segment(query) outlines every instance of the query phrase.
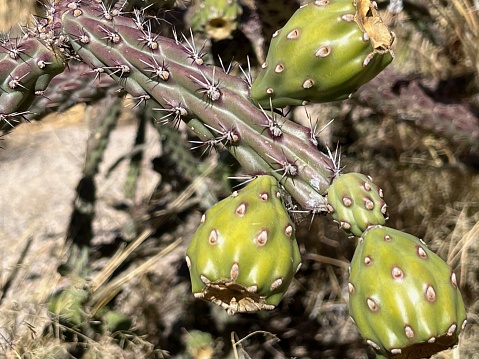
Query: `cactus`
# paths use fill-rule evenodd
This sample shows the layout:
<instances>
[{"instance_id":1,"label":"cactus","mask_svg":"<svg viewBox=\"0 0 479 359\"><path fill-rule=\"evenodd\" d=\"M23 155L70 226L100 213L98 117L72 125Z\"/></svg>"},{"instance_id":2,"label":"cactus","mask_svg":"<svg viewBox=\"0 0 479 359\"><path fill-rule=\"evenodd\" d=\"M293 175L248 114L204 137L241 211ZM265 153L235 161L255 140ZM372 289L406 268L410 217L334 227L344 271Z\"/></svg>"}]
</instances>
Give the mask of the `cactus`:
<instances>
[{"instance_id":1,"label":"cactus","mask_svg":"<svg viewBox=\"0 0 479 359\"><path fill-rule=\"evenodd\" d=\"M54 48L46 44L37 38L24 37L10 38L7 34L1 39L0 54L0 60L1 64L0 71L0 130L4 130L12 127L19 122L21 118L29 112L29 108L36 95L42 95L52 78L63 71L65 67L65 62L62 54Z\"/></svg>"},{"instance_id":2,"label":"cactus","mask_svg":"<svg viewBox=\"0 0 479 359\"><path fill-rule=\"evenodd\" d=\"M251 312L274 309L282 298L300 265L300 253L296 242L294 226L282 201L277 181L271 176L259 176L241 190L218 203L204 214L199 227L188 248L186 259L190 272L193 292L196 297L211 301L225 308L230 315L239 312Z\"/></svg>"},{"instance_id":3,"label":"cactus","mask_svg":"<svg viewBox=\"0 0 479 359\"><path fill-rule=\"evenodd\" d=\"M120 86L108 76L101 76L91 71L90 67L81 62L74 61L70 61L68 67L65 71L53 78L47 88L41 96L36 96L28 111L29 113L24 116L27 120L39 120L52 111L62 112L76 104L82 102L92 104L99 100L120 90Z\"/></svg>"},{"instance_id":4,"label":"cactus","mask_svg":"<svg viewBox=\"0 0 479 359\"><path fill-rule=\"evenodd\" d=\"M258 77L254 82L251 89L251 97L255 102L264 107L270 106L270 98L272 107L283 107L289 105L303 105L310 102L327 102L345 99L362 85L372 79L392 61L393 55L390 48L394 37L382 22L374 2L367 0L319 0L307 4L298 9L284 27L276 32L273 36L266 60Z\"/></svg>"},{"instance_id":5,"label":"cactus","mask_svg":"<svg viewBox=\"0 0 479 359\"><path fill-rule=\"evenodd\" d=\"M196 46L193 35L177 35L170 39L153 33L151 23L142 11L133 11L133 18L128 17L124 1L107 5L99 0L53 1L46 8L48 13L20 38L2 37L0 52L0 121L2 125L14 125L19 118L31 116L31 102L40 104L65 99L54 90L51 98L44 92L54 76L63 71L70 59L83 61L90 69L94 87L102 86L97 77L109 76L136 100L136 108L155 102L159 122L176 125L183 120L208 149L217 146L229 150L247 173L260 176L243 189L217 204L206 213L187 251L187 258L194 295L221 305L230 314L272 309L278 305L300 264L300 257L292 222L279 196L279 187L288 193L298 207L314 213L329 212L347 233L361 238L351 266L350 291L350 310L361 331L380 355L396 357L426 355L454 344L465 321L464 309L455 277L445 263L415 237L384 227L386 210L380 189L365 176L355 173L343 175L335 159L319 151L313 129L306 128L267 108L344 99L383 69L393 58L391 47L393 36L382 23L374 2L367 0L317 0L301 7L284 27L274 36L266 62L254 83L249 72L242 78L230 75L230 67L223 69L205 64L203 49ZM88 100L103 96L102 92L86 90ZM83 85L77 79L71 82L75 89ZM444 316L435 315L439 311L446 312ZM383 282L376 287L378 277ZM404 313L397 309L404 305Z\"/></svg>"},{"instance_id":6,"label":"cactus","mask_svg":"<svg viewBox=\"0 0 479 359\"><path fill-rule=\"evenodd\" d=\"M233 32L238 28L238 20L242 13L242 9L237 0L206 0L204 1L198 1L194 6L190 7L191 19L191 28L195 31L199 31L204 33L213 40L218 41L229 38Z\"/></svg>"},{"instance_id":7,"label":"cactus","mask_svg":"<svg viewBox=\"0 0 479 359\"><path fill-rule=\"evenodd\" d=\"M383 193L381 189L372 182L371 178L359 173L347 173L340 176L334 180L328 191L328 209L334 219L338 224L348 235L360 237L367 228L372 225L384 225L387 217L387 207L383 197Z\"/></svg>"},{"instance_id":8,"label":"cactus","mask_svg":"<svg viewBox=\"0 0 479 359\"><path fill-rule=\"evenodd\" d=\"M249 100L247 83L216 68L204 64L199 50L184 36L185 43L151 34L143 23L117 15L108 20L98 15L94 8L84 6L77 17L73 11L66 11L63 15L63 26L77 55L90 65L94 70L104 72L113 78L140 103L152 99L159 103L166 120L170 115L173 123L181 118L206 143L224 145L238 160L244 169L251 174L270 173L280 180L287 190L304 209L325 211L324 193L330 182L331 170L334 166L330 158L316 149L311 130L293 123L274 113L269 114L253 105Z\"/></svg>"},{"instance_id":9,"label":"cactus","mask_svg":"<svg viewBox=\"0 0 479 359\"><path fill-rule=\"evenodd\" d=\"M349 310L361 333L378 354L393 358L424 358L457 344L459 333L466 323L464 304L458 288L456 276L448 265L419 239L413 236L394 229L377 225L367 229L360 239L350 267L349 293Z\"/></svg>"}]
</instances>

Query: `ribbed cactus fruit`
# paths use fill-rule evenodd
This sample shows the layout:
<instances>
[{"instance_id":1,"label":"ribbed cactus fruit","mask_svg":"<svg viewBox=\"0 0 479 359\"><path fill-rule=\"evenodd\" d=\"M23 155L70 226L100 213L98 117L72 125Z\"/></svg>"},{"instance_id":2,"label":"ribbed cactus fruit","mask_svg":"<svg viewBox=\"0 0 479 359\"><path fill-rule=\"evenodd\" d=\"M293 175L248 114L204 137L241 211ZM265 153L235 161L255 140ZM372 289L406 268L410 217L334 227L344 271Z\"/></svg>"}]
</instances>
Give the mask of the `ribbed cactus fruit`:
<instances>
[{"instance_id":1,"label":"ribbed cactus fruit","mask_svg":"<svg viewBox=\"0 0 479 359\"><path fill-rule=\"evenodd\" d=\"M200 31L205 33L207 37L217 41L228 39L237 28L239 19L242 13L242 8L237 0L205 0L203 1L197 1L195 5L190 8L191 18L191 26L194 31Z\"/></svg>"},{"instance_id":2,"label":"ribbed cactus fruit","mask_svg":"<svg viewBox=\"0 0 479 359\"><path fill-rule=\"evenodd\" d=\"M210 301L225 308L230 315L240 312L255 312L261 310L272 310L277 306L290 284L301 263L300 255L295 236L295 228L282 201L277 182L274 177L265 175L258 177L241 190L234 193L229 197L221 201L205 213L197 230L187 250L186 259L190 272L193 293L195 297Z\"/></svg>"},{"instance_id":3,"label":"ribbed cactus fruit","mask_svg":"<svg viewBox=\"0 0 479 359\"><path fill-rule=\"evenodd\" d=\"M458 286L456 276L449 265L427 247L424 242L412 235L383 226L373 226L366 230L359 242L350 266L349 295L349 310L362 335L378 354L390 358L424 358L457 344L459 332L466 326L466 316L464 304Z\"/></svg>"},{"instance_id":4,"label":"ribbed cactus fruit","mask_svg":"<svg viewBox=\"0 0 479 359\"><path fill-rule=\"evenodd\" d=\"M270 107L270 98L274 107L283 107L289 105L303 105L310 102L320 103L345 99L361 86L373 78L385 68L393 59L391 48L394 37L381 20L376 3L369 0L316 0L300 7L282 29L274 33L265 63L251 88L251 98L262 107Z\"/></svg>"},{"instance_id":5,"label":"ribbed cactus fruit","mask_svg":"<svg viewBox=\"0 0 479 359\"><path fill-rule=\"evenodd\" d=\"M328 209L332 217L338 224L348 235L360 237L365 230L370 226L375 225L384 225L387 218L387 206L383 198L383 193L380 187L373 183L369 177L360 173L346 173L336 178L328 189L327 200L328 198Z\"/></svg>"}]
</instances>

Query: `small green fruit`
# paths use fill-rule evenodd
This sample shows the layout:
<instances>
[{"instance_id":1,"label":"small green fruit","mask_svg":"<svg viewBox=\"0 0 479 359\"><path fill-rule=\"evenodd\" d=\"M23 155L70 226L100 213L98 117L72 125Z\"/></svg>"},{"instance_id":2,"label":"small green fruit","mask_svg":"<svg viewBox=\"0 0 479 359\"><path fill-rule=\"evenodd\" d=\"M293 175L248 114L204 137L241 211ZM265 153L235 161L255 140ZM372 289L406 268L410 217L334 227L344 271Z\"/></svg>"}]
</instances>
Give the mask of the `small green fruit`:
<instances>
[{"instance_id":1,"label":"small green fruit","mask_svg":"<svg viewBox=\"0 0 479 359\"><path fill-rule=\"evenodd\" d=\"M383 192L370 178L360 173L349 173L338 176L333 182L329 188L327 197L328 201L328 208L333 218L348 235L360 237L367 228L372 225L384 225L387 218L387 206L383 199Z\"/></svg>"}]
</instances>

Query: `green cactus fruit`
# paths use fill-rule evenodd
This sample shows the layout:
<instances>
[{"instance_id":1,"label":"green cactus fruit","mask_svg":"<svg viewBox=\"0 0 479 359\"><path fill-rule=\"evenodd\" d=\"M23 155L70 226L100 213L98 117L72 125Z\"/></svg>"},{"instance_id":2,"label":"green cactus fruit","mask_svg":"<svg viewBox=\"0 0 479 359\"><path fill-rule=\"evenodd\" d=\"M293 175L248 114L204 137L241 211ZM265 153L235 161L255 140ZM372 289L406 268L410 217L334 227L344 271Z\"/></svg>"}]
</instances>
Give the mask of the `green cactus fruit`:
<instances>
[{"instance_id":1,"label":"green cactus fruit","mask_svg":"<svg viewBox=\"0 0 479 359\"><path fill-rule=\"evenodd\" d=\"M283 28L274 33L266 60L258 77L252 85L250 95L254 102L263 107L270 107L270 98L273 107L282 107L290 105L303 105L310 102L320 103L346 99L357 89L380 73L393 59L391 48L394 37L381 20L375 2L368 0L317 0L300 7Z\"/></svg>"},{"instance_id":2,"label":"green cactus fruit","mask_svg":"<svg viewBox=\"0 0 479 359\"><path fill-rule=\"evenodd\" d=\"M272 310L281 300L301 263L300 255L295 236L295 230L282 201L276 179L271 176L259 176L240 191L221 201L205 213L197 230L187 250L186 260L190 271L193 292L195 297L210 301L225 308L230 315L240 312L255 312L261 310Z\"/></svg>"},{"instance_id":3,"label":"green cactus fruit","mask_svg":"<svg viewBox=\"0 0 479 359\"><path fill-rule=\"evenodd\" d=\"M464 304L457 283L456 277L449 265L427 247L423 241L412 235L393 229L381 226L373 226L366 230L359 242L350 266L349 297L349 310L362 335L378 354L390 358L425 358L457 344L459 332L466 326L466 314Z\"/></svg>"},{"instance_id":4,"label":"green cactus fruit","mask_svg":"<svg viewBox=\"0 0 479 359\"><path fill-rule=\"evenodd\" d=\"M191 18L191 28L195 31L200 31L205 33L210 38L216 41L224 40L230 37L237 28L239 18L242 13L242 9L237 0L207 0L203 1L198 1L196 5L190 8Z\"/></svg>"},{"instance_id":5,"label":"green cactus fruit","mask_svg":"<svg viewBox=\"0 0 479 359\"><path fill-rule=\"evenodd\" d=\"M360 237L367 228L372 225L384 225L387 218L387 206L383 198L383 192L370 178L360 173L349 173L338 176L333 182L329 188L327 197L328 201L328 209L333 218L348 235Z\"/></svg>"}]
</instances>

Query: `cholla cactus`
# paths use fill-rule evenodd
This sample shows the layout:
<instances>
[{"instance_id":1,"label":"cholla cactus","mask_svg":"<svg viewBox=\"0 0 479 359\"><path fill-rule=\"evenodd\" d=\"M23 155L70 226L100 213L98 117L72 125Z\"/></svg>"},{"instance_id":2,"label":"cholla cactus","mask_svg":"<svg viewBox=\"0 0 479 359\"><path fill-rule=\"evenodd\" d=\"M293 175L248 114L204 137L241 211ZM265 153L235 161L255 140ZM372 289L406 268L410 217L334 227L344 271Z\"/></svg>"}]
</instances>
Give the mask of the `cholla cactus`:
<instances>
[{"instance_id":1,"label":"cholla cactus","mask_svg":"<svg viewBox=\"0 0 479 359\"><path fill-rule=\"evenodd\" d=\"M384 225L387 218L387 207L383 197L383 191L376 185L372 182L371 178L359 173L347 173L336 178L328 190L328 208L333 218L338 224L348 235L360 237L367 228L373 225Z\"/></svg>"},{"instance_id":2,"label":"cholla cactus","mask_svg":"<svg viewBox=\"0 0 479 359\"><path fill-rule=\"evenodd\" d=\"M420 349L428 353L456 344L460 328L465 325L465 313L455 277L447 265L424 246L417 238L385 227L386 207L379 188L362 174L339 174L334 159L318 150L314 131L297 124L280 115L273 108L345 99L360 86L374 77L393 60L391 45L394 37L381 21L375 2L368 0L318 0L302 6L285 26L274 35L266 61L255 81L245 70L245 79L230 75L230 68L219 68L205 64L203 49L196 46L192 35L167 38L154 33L149 19L139 10L128 18L124 2L114 2L110 5L98 0L52 1L47 7L47 14L20 37L3 36L0 40L0 118L2 126L11 126L29 114L31 102L42 96L53 77L64 70L70 59L84 61L93 77L109 76L137 101L137 106L154 101L163 123L184 121L206 147L224 147L235 156L245 172L258 177L247 186L210 209L205 215L186 253L194 296L220 304L230 314L276 308L301 263L294 226L281 199L280 188L289 194L298 207L314 213L330 213L347 233L361 238L352 263L350 283L351 312L363 334L379 354L388 356L413 355ZM236 2L231 17L237 19L240 12ZM87 96L96 97L96 91L87 91ZM74 81L75 86L82 87L81 81Z\"/></svg>"}]
</instances>

